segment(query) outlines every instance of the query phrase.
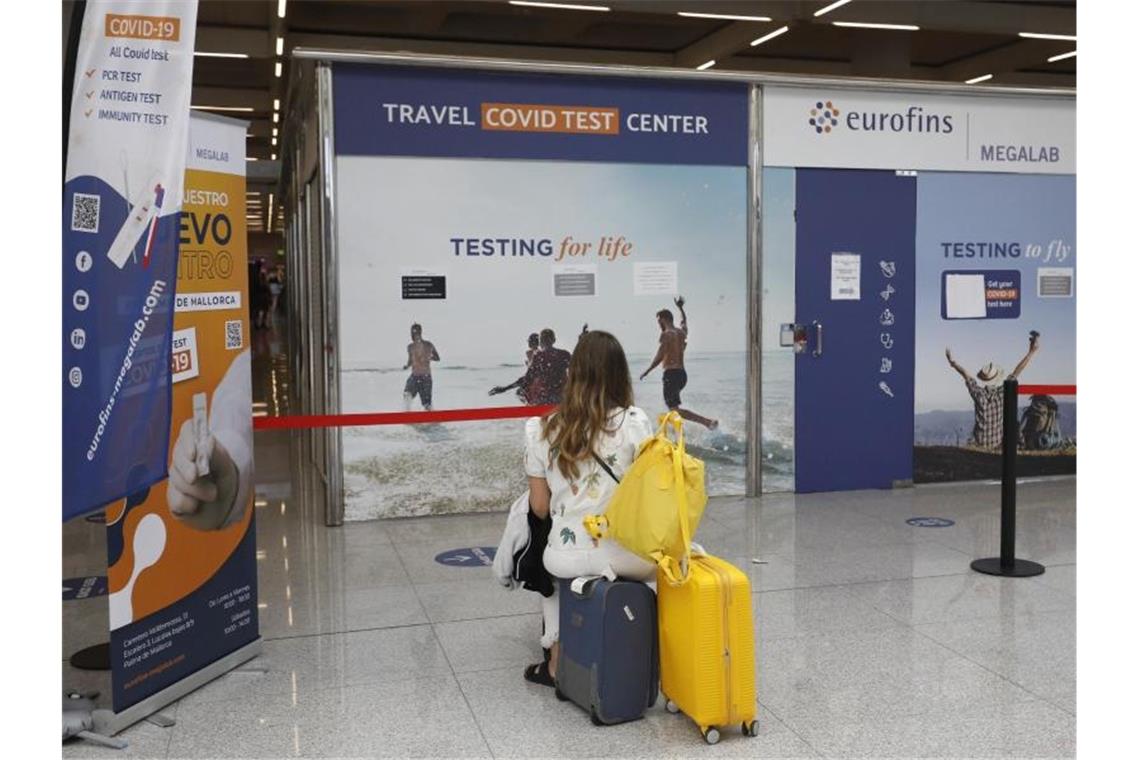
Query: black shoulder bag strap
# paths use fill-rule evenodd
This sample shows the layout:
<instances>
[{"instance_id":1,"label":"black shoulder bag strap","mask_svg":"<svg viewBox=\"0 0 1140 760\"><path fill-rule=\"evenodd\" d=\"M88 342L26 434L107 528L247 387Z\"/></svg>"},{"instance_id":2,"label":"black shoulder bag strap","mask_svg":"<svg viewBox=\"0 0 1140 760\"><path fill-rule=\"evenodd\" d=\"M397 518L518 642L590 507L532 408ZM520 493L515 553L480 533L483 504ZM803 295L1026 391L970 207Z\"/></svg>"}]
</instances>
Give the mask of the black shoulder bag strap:
<instances>
[{"instance_id":1,"label":"black shoulder bag strap","mask_svg":"<svg viewBox=\"0 0 1140 760\"><path fill-rule=\"evenodd\" d=\"M611 468L607 465L605 461L595 453L591 452L593 457L597 462L615 482L620 484L620 480Z\"/></svg>"}]
</instances>

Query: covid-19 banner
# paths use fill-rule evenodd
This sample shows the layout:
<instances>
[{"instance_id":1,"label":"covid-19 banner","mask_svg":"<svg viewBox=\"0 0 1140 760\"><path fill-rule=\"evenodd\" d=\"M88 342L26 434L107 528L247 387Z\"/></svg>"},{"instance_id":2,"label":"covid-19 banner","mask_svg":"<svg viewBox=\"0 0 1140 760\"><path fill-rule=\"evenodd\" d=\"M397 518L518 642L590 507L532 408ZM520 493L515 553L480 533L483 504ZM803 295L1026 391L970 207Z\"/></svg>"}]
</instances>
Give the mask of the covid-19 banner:
<instances>
[{"instance_id":1,"label":"covid-19 banner","mask_svg":"<svg viewBox=\"0 0 1140 760\"><path fill-rule=\"evenodd\" d=\"M67 166L63 197L62 391L63 515L67 520L147 487L163 477L170 410L169 358L178 251L177 240L187 139L197 3L156 0L90 0L86 3L71 102Z\"/></svg>"},{"instance_id":2,"label":"covid-19 banner","mask_svg":"<svg viewBox=\"0 0 1140 760\"><path fill-rule=\"evenodd\" d=\"M253 514L253 457L245 211L245 123L197 114L190 121L190 137L178 237L180 247L170 365L172 414L161 455L170 477L113 505L107 513L113 702L116 713L257 639L256 550Z\"/></svg>"},{"instance_id":3,"label":"covid-19 banner","mask_svg":"<svg viewBox=\"0 0 1140 760\"><path fill-rule=\"evenodd\" d=\"M560 402L569 357L584 329L610 331L622 344L631 367L636 404L653 417L674 406L690 412L686 443L706 461L710 493L743 495L746 451L748 88L744 84L571 77L344 65L333 68L338 252L338 348L342 413L551 404ZM342 434L346 519L506 509L525 485L521 461L524 427L518 419L447 424L348 428ZM684 350L654 365L666 331L688 331Z\"/></svg>"}]
</instances>

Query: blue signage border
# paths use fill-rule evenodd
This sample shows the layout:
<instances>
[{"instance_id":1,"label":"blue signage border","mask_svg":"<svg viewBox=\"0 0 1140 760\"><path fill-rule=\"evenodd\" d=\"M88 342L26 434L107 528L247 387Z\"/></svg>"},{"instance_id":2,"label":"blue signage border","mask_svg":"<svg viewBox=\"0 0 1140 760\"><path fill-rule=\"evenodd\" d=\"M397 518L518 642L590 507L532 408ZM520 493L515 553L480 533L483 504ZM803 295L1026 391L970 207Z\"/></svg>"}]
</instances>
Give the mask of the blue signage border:
<instances>
[{"instance_id":1,"label":"blue signage border","mask_svg":"<svg viewBox=\"0 0 1140 760\"><path fill-rule=\"evenodd\" d=\"M333 71L335 150L338 155L367 155L533 159L638 163L745 166L748 162L748 86L743 83L686 82L623 78L589 78L565 75L486 72L379 66L364 64L334 64Z\"/></svg>"}]
</instances>

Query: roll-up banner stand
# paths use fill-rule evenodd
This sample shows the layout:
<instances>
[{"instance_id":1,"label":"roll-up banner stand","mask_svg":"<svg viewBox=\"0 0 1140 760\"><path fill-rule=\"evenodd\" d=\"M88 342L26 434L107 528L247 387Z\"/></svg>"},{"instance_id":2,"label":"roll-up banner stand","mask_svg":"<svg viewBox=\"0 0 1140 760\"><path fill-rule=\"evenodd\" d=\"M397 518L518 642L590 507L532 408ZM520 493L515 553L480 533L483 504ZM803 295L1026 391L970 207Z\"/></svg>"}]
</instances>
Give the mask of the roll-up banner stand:
<instances>
[{"instance_id":1,"label":"roll-up banner stand","mask_svg":"<svg viewBox=\"0 0 1140 760\"><path fill-rule=\"evenodd\" d=\"M64 520L75 517L151 486L166 475L165 451L170 424L171 389L168 374L177 258L177 240L186 152L197 3L148 0L90 0L86 6L77 58L70 115L68 155L63 197L62 470Z\"/></svg>"},{"instance_id":2,"label":"roll-up banner stand","mask_svg":"<svg viewBox=\"0 0 1140 760\"><path fill-rule=\"evenodd\" d=\"M253 455L245 204L245 122L195 113L191 118L181 219L177 231L180 246L171 357L172 409L167 455L170 477L112 506L107 513L113 706L117 717L135 711L136 717L117 726L116 731L259 652L253 477Z\"/></svg>"}]
</instances>

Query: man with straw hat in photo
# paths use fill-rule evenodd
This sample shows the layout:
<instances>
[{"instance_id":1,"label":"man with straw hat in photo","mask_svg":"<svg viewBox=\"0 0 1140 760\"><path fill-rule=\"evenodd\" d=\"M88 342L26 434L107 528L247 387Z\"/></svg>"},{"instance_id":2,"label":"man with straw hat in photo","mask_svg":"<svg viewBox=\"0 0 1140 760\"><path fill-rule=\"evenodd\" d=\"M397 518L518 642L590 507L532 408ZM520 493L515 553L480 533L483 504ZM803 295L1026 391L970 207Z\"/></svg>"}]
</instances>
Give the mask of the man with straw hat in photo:
<instances>
[{"instance_id":1,"label":"man with straw hat in photo","mask_svg":"<svg viewBox=\"0 0 1140 760\"><path fill-rule=\"evenodd\" d=\"M962 376L974 404L974 426L971 438L972 444L985 449L999 449L1002 441L1003 388L1002 384L1004 372L1001 367L992 362L988 362L977 372L976 379L970 376L964 368L953 359L950 349L946 348L946 356L950 366ZM1030 336L1029 349L1010 375L1010 379L1017 379L1027 366L1039 347L1039 334L1034 330Z\"/></svg>"}]
</instances>

